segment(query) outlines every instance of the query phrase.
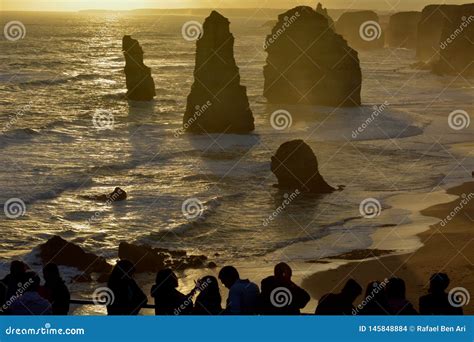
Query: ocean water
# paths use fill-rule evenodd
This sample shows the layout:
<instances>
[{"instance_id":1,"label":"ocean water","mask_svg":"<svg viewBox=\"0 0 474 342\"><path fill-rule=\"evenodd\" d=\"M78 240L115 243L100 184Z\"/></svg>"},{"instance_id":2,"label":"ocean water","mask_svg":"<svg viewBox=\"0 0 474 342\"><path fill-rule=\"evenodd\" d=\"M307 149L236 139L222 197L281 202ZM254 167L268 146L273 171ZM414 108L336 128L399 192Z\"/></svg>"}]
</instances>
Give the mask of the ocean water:
<instances>
[{"instance_id":1,"label":"ocean water","mask_svg":"<svg viewBox=\"0 0 474 342\"><path fill-rule=\"evenodd\" d=\"M457 109L473 114L472 86L462 77L441 77L409 67L416 62L414 50L388 49L359 53L363 72L362 107L345 109L267 104L262 95L264 58L263 41L270 28L262 26L268 18L231 17L231 29L235 37L235 56L256 122L256 132L246 135L175 135L181 125L186 101L193 79L195 43L182 39L181 26L189 20L203 21L203 17L160 15L62 13L54 14L5 13L1 14L2 27L7 21L18 20L26 26L26 37L18 41L0 40L0 189L0 204L12 198L21 198L26 204L26 214L14 220L0 214L0 260L5 263L15 257L34 259L34 248L56 234L114 261L120 241L146 243L156 247L176 248L207 255L219 265L252 263L273 265L277 260L305 261L371 246L373 233L380 227L392 226L399 230L411 222L410 211L390 206L387 201L391 196L409 193L429 193L466 181L474 169L473 153L461 155L449 148L453 143L473 142L474 124L462 130L453 130L448 124L448 115ZM263 224L288 195L274 187L276 180L270 170L270 158L281 143L292 139L303 139L312 147L318 158L322 175L334 186L345 185L345 190L322 196L301 194L267 226ZM152 103L126 102L121 39L126 33L139 40L145 52L145 64L152 68L157 94ZM79 196L110 192L116 186L124 187L129 196L127 201L110 205L85 200ZM182 214L182 203L188 198L198 198L204 205L204 213L198 220L190 221ZM368 197L379 200L383 209L380 216L370 219L360 217L359 204ZM290 111L293 126L281 132L270 125L270 114L279 109ZM96 114L113 115L114 125L112 130L97 130L91 121ZM353 134L374 112L374 105L384 108L360 135ZM0 273L6 273L7 265L3 263ZM90 224L86 224L91 217L98 217ZM310 268L299 273L310 275Z\"/></svg>"}]
</instances>

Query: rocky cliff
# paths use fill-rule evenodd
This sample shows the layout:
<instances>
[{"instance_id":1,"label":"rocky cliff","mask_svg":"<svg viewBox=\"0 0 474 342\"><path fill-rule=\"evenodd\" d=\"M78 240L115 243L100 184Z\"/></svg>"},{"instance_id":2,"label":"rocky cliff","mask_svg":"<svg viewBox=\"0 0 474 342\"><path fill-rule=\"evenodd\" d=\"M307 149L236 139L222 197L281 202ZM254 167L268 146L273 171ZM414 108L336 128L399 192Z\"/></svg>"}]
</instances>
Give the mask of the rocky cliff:
<instances>
[{"instance_id":1,"label":"rocky cliff","mask_svg":"<svg viewBox=\"0 0 474 342\"><path fill-rule=\"evenodd\" d=\"M342 35L348 42L351 47L358 50L362 50L383 48L384 44L384 34L380 24L378 15L372 11L358 11L354 12L346 12L341 15L335 24L336 32Z\"/></svg>"},{"instance_id":2,"label":"rocky cliff","mask_svg":"<svg viewBox=\"0 0 474 342\"><path fill-rule=\"evenodd\" d=\"M279 15L277 23L267 37L265 43L265 49L268 55L266 64L264 68L264 95L270 103L295 103L334 106L356 106L361 104L360 94L362 78L357 52L348 46L346 41L329 27L328 20L312 8L304 6L299 6Z\"/></svg>"},{"instance_id":3,"label":"rocky cliff","mask_svg":"<svg viewBox=\"0 0 474 342\"><path fill-rule=\"evenodd\" d=\"M214 10L209 17L205 20L201 37L197 40L194 82L187 100L187 106L183 121L184 130L200 133L247 133L254 130L254 118L250 109L245 87L240 84L240 74L234 58L234 38L229 29L230 21Z\"/></svg>"},{"instance_id":4,"label":"rocky cliff","mask_svg":"<svg viewBox=\"0 0 474 342\"><path fill-rule=\"evenodd\" d=\"M126 75L127 97L128 99L138 101L151 101L155 95L155 86L154 81L151 75L151 69L144 64L143 59L144 54L139 42L128 35L124 35L122 42L122 48L126 63L124 70Z\"/></svg>"},{"instance_id":5,"label":"rocky cliff","mask_svg":"<svg viewBox=\"0 0 474 342\"><path fill-rule=\"evenodd\" d=\"M398 48L406 48L415 49L417 45L417 34L418 24L420 20L421 16L421 12L416 12L402 12L394 14L390 17L389 22L388 28L386 34L386 43L389 47Z\"/></svg>"}]
</instances>

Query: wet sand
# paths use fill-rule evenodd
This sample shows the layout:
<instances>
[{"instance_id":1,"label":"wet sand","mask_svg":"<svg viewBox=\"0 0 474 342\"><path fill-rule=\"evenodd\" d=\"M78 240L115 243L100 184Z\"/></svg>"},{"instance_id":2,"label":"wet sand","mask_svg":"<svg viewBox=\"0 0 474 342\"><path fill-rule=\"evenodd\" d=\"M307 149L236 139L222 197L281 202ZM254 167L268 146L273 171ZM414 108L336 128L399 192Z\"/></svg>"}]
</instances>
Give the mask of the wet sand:
<instances>
[{"instance_id":1,"label":"wet sand","mask_svg":"<svg viewBox=\"0 0 474 342\"><path fill-rule=\"evenodd\" d=\"M417 234L423 246L415 251L407 254L383 256L374 249L373 259L357 261L352 258L345 258L351 261L332 270L320 272L308 277L303 280L303 287L309 291L314 298L320 298L323 294L333 291L339 291L347 279L353 278L364 286L371 280L381 280L394 276L403 278L407 284L407 297L418 309L418 298L427 292L430 275L436 272L443 272L448 274L451 280L450 288L457 287L465 287L473 297L474 295L474 238L474 182L469 182L448 190L447 194L459 196L449 203L437 204L421 211L422 215L439 219L438 223L431 225L429 230ZM474 314L474 299L471 298L470 303L463 307L465 314ZM462 205L463 195L470 195L471 200L465 200ZM371 256L366 249L360 256ZM454 214L450 221L445 219L452 213ZM444 219L446 224L441 224ZM339 256L342 260L344 255Z\"/></svg>"}]
</instances>

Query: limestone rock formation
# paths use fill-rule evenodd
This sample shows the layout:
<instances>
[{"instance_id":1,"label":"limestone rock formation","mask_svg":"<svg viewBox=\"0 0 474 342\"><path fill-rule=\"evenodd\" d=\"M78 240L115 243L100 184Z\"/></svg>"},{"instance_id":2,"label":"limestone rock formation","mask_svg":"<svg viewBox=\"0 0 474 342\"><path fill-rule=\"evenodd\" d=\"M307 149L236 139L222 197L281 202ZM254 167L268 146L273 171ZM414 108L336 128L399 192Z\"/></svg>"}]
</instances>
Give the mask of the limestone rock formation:
<instances>
[{"instance_id":1,"label":"limestone rock formation","mask_svg":"<svg viewBox=\"0 0 474 342\"><path fill-rule=\"evenodd\" d=\"M88 274L93 272L102 273L109 273L113 267L106 262L105 258L91 253L85 252L82 248L75 244L67 241L58 236L54 236L45 243L39 246L40 256L43 264L51 263L55 263L59 265L74 267Z\"/></svg>"},{"instance_id":2,"label":"limestone rock formation","mask_svg":"<svg viewBox=\"0 0 474 342\"><path fill-rule=\"evenodd\" d=\"M474 4L466 4L459 6L449 14L451 15L445 19L439 44L440 48L440 59L434 64L433 71L438 74L461 74L464 76L474 76Z\"/></svg>"},{"instance_id":3,"label":"limestone rock formation","mask_svg":"<svg viewBox=\"0 0 474 342\"><path fill-rule=\"evenodd\" d=\"M126 259L132 262L135 266L137 272L156 272L166 267L170 267L174 269L200 268L206 266L205 263L208 257L201 255L189 255L184 251L176 251L159 248L155 248L145 245L136 245L125 242L120 242L118 254L120 259Z\"/></svg>"},{"instance_id":4,"label":"limestone rock formation","mask_svg":"<svg viewBox=\"0 0 474 342\"><path fill-rule=\"evenodd\" d=\"M421 18L418 25L417 50L417 56L419 60L426 62L435 61L439 59L441 35L447 18L452 18L452 13L456 10L457 6L455 5L428 5L422 11Z\"/></svg>"},{"instance_id":5,"label":"limestone rock formation","mask_svg":"<svg viewBox=\"0 0 474 342\"><path fill-rule=\"evenodd\" d=\"M307 104L335 106L358 106L361 102L360 96L362 77L357 52L349 47L344 39L330 28L327 19L310 7L304 6L298 6L278 16L278 22L273 28L271 34L267 36L265 45L268 55L266 64L264 68L264 95L269 103Z\"/></svg>"},{"instance_id":6,"label":"limestone rock formation","mask_svg":"<svg viewBox=\"0 0 474 342\"><path fill-rule=\"evenodd\" d=\"M402 12L396 13L391 16L389 20L389 24L388 29L386 33L386 42L389 47L398 48L406 48L415 49L417 44L417 32L418 24L420 20L421 16L421 12L411 11L413 12Z\"/></svg>"},{"instance_id":7,"label":"limestone rock formation","mask_svg":"<svg viewBox=\"0 0 474 342\"><path fill-rule=\"evenodd\" d=\"M332 18L330 17L326 8L323 8L322 4L320 3L318 3L316 8L316 12L324 16L328 21L329 27L333 28L334 26L334 22Z\"/></svg>"},{"instance_id":8,"label":"limestone rock formation","mask_svg":"<svg viewBox=\"0 0 474 342\"><path fill-rule=\"evenodd\" d=\"M240 74L234 58L234 38L229 29L229 20L213 10L209 17L205 20L201 37L197 40L196 57L194 75L194 82L187 100L187 106L183 121L184 129L191 132L202 133L247 133L254 130L254 119L249 104L246 92L246 87L240 85Z\"/></svg>"},{"instance_id":9,"label":"limestone rock formation","mask_svg":"<svg viewBox=\"0 0 474 342\"><path fill-rule=\"evenodd\" d=\"M384 33L380 24L378 15L372 11L357 11L355 12L346 12L341 15L335 24L336 32L343 36L351 47L357 50L366 50L382 48L384 47Z\"/></svg>"},{"instance_id":10,"label":"limestone rock formation","mask_svg":"<svg viewBox=\"0 0 474 342\"><path fill-rule=\"evenodd\" d=\"M156 94L154 81L151 75L151 69L144 64L143 59L144 54L142 48L137 40L128 35L124 35L122 42L122 48L126 63L124 70L126 75L127 97L128 99L138 101L149 101L153 99Z\"/></svg>"},{"instance_id":11,"label":"limestone rock formation","mask_svg":"<svg viewBox=\"0 0 474 342\"><path fill-rule=\"evenodd\" d=\"M302 140L292 140L281 145L278 149L275 155L271 159L271 169L277 178L279 188L297 189L300 191L315 193L329 193L335 190L323 178L319 172L317 158L309 145Z\"/></svg>"}]
</instances>

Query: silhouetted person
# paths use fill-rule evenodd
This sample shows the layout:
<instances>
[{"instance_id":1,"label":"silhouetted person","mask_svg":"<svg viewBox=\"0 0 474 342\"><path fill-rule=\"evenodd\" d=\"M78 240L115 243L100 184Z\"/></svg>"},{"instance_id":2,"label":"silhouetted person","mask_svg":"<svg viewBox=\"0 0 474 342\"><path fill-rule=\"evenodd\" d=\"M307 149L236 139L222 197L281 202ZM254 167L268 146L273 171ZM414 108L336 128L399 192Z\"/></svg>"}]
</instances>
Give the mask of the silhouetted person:
<instances>
[{"instance_id":1,"label":"silhouetted person","mask_svg":"<svg viewBox=\"0 0 474 342\"><path fill-rule=\"evenodd\" d=\"M40 278L35 272L29 271L25 273L23 281L18 291L18 294L14 295L12 304L11 304L9 312L12 315L52 315L52 310L50 302L45 299L39 294L40 284Z\"/></svg>"},{"instance_id":2,"label":"silhouetted person","mask_svg":"<svg viewBox=\"0 0 474 342\"><path fill-rule=\"evenodd\" d=\"M316 309L316 315L352 315L353 310L355 310L353 303L358 296L362 293L362 288L354 279L349 279L346 283L341 292L336 294L332 293L327 294L323 295L319 301L318 305Z\"/></svg>"},{"instance_id":3,"label":"silhouetted person","mask_svg":"<svg viewBox=\"0 0 474 342\"><path fill-rule=\"evenodd\" d=\"M395 278L390 278L386 287L387 305L386 309L390 315L416 315L418 314L411 303L406 299L406 287L405 283L403 279L394 277Z\"/></svg>"},{"instance_id":4,"label":"silhouetted person","mask_svg":"<svg viewBox=\"0 0 474 342\"><path fill-rule=\"evenodd\" d=\"M304 308L310 299L310 295L303 289L291 281L292 273L292 269L287 263L278 263L274 269L274 275L266 278L262 280L261 285L260 306L261 304L261 314L270 315L296 315L300 314L300 309Z\"/></svg>"},{"instance_id":5,"label":"silhouetted person","mask_svg":"<svg viewBox=\"0 0 474 342\"><path fill-rule=\"evenodd\" d=\"M241 279L236 268L232 266L224 266L219 273L219 278L224 285L229 291L226 307L224 314L241 315L251 315L259 313L259 290L258 286L247 279Z\"/></svg>"},{"instance_id":6,"label":"silhouetted person","mask_svg":"<svg viewBox=\"0 0 474 342\"><path fill-rule=\"evenodd\" d=\"M156 282L151 289L151 295L155 301L155 315L187 315L192 313L193 307L192 296L187 297L177 290L178 284L178 279L175 273L170 269L164 269L157 272L156 278Z\"/></svg>"},{"instance_id":7,"label":"silhouetted person","mask_svg":"<svg viewBox=\"0 0 474 342\"><path fill-rule=\"evenodd\" d=\"M462 307L454 307L449 303L448 296L446 292L450 282L448 275L444 273L434 273L430 279L430 283L429 294L420 297L419 302L419 309L421 315L463 315L463 311Z\"/></svg>"},{"instance_id":8,"label":"silhouetted person","mask_svg":"<svg viewBox=\"0 0 474 342\"><path fill-rule=\"evenodd\" d=\"M206 276L200 279L196 285L196 289L200 291L200 292L196 299L193 314L198 315L220 315L223 311L221 304L222 300L217 279L212 276Z\"/></svg>"},{"instance_id":9,"label":"silhouetted person","mask_svg":"<svg viewBox=\"0 0 474 342\"><path fill-rule=\"evenodd\" d=\"M360 315L387 315L388 313L386 309L387 303L385 291L385 284L378 281L371 281L367 286L366 290L365 297L362 303L363 307L355 312Z\"/></svg>"},{"instance_id":10,"label":"silhouetted person","mask_svg":"<svg viewBox=\"0 0 474 342\"><path fill-rule=\"evenodd\" d=\"M67 315L69 311L70 301L70 293L68 289L60 275L59 270L57 264L51 263L46 265L43 269L43 276L45 280L45 283L42 289L42 296L50 302L52 306L52 313L55 315Z\"/></svg>"},{"instance_id":11,"label":"silhouetted person","mask_svg":"<svg viewBox=\"0 0 474 342\"><path fill-rule=\"evenodd\" d=\"M25 275L28 268L26 264L19 260L13 260L10 265L10 273L5 276L1 281L0 288L0 307L12 299L12 297L18 294L18 291L24 281ZM8 312L8 307L6 312L2 309L2 314Z\"/></svg>"},{"instance_id":12,"label":"silhouetted person","mask_svg":"<svg viewBox=\"0 0 474 342\"><path fill-rule=\"evenodd\" d=\"M137 284L133 278L133 276L135 269L134 265L129 260L120 260L113 269L108 281L107 287L113 292L111 303L107 307L108 315L137 315L141 309L147 302L147 298L146 296Z\"/></svg>"}]
</instances>

